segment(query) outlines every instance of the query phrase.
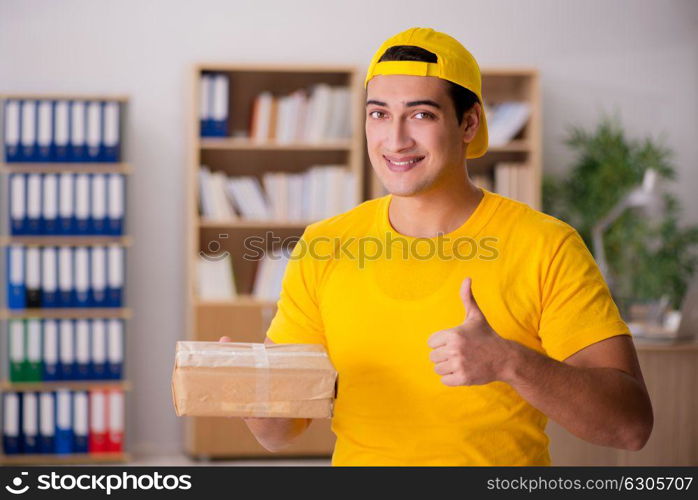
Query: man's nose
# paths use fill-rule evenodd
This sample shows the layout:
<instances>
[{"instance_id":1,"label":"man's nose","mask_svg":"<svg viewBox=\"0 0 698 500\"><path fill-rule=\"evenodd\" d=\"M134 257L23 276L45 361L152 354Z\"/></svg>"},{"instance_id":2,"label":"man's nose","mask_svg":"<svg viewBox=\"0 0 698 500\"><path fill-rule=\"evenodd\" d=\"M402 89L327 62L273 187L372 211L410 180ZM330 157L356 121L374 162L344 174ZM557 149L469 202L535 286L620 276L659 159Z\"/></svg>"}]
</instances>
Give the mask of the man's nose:
<instances>
[{"instance_id":1,"label":"man's nose","mask_svg":"<svg viewBox=\"0 0 698 500\"><path fill-rule=\"evenodd\" d=\"M391 125L388 133L388 137L386 143L387 148L392 152L397 152L412 148L414 145L414 141L405 122L402 120L395 120Z\"/></svg>"}]
</instances>

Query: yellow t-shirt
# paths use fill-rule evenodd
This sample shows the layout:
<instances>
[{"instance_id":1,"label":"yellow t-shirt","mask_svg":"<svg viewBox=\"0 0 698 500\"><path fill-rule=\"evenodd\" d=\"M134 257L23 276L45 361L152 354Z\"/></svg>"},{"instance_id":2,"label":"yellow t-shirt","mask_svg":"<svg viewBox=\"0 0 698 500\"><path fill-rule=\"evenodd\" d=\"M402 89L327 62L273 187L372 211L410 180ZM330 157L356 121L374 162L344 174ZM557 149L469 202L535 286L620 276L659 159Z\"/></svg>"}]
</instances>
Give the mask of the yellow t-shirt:
<instances>
[{"instance_id":1,"label":"yellow t-shirt","mask_svg":"<svg viewBox=\"0 0 698 500\"><path fill-rule=\"evenodd\" d=\"M442 384L430 361L427 340L434 332L461 324L466 312L458 291L465 277L471 276L473 295L495 332L560 361L589 345L609 337L630 334L590 253L574 227L508 198L483 189L484 197L468 220L456 230L439 238L414 238L398 234L389 223L388 211L391 195L365 202L346 213L309 225L293 251L284 278L277 312L266 335L276 343L323 343L338 373L338 393L331 427L337 436L332 465L550 465L545 415L526 402L510 385L499 381L480 386L449 387Z\"/></svg>"}]
</instances>

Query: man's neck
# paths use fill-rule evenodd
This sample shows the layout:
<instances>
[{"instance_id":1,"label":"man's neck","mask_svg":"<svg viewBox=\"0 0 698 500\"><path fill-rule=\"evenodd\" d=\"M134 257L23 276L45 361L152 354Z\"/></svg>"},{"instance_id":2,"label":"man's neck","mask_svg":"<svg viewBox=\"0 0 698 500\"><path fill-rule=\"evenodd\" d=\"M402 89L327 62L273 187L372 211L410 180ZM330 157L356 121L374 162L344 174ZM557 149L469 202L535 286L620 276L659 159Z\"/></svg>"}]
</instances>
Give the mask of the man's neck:
<instances>
[{"instance_id":1,"label":"man's neck","mask_svg":"<svg viewBox=\"0 0 698 500\"><path fill-rule=\"evenodd\" d=\"M432 238L442 234L447 234L462 226L474 212L484 195L482 191L469 181L467 177L465 181L451 184L452 185L407 197L393 195L389 208L389 219L392 226L399 233L407 236Z\"/></svg>"}]
</instances>

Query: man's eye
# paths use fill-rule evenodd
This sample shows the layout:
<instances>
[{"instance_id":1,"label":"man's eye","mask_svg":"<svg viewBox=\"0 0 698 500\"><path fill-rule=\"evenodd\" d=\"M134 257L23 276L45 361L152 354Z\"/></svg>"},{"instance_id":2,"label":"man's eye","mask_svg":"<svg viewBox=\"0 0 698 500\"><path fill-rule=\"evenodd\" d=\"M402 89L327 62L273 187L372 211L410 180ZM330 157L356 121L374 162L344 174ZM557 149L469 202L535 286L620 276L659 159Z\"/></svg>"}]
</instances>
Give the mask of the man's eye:
<instances>
[{"instance_id":1,"label":"man's eye","mask_svg":"<svg viewBox=\"0 0 698 500\"><path fill-rule=\"evenodd\" d=\"M383 112L381 111L373 111L369 112L369 114L370 117L376 119L380 119L384 117L385 116Z\"/></svg>"},{"instance_id":2,"label":"man's eye","mask_svg":"<svg viewBox=\"0 0 698 500\"><path fill-rule=\"evenodd\" d=\"M431 113L427 112L417 112L415 115L415 117L421 120L426 119L433 119L434 117L435 116Z\"/></svg>"}]
</instances>

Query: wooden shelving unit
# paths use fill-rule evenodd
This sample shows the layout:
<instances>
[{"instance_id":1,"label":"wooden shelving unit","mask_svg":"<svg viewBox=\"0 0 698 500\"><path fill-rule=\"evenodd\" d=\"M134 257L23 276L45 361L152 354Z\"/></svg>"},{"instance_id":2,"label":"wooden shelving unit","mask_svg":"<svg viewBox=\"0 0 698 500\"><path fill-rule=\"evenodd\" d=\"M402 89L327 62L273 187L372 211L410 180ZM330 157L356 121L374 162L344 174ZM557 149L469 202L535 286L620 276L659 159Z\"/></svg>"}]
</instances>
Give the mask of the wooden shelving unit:
<instances>
[{"instance_id":1,"label":"wooden shelving unit","mask_svg":"<svg viewBox=\"0 0 698 500\"><path fill-rule=\"evenodd\" d=\"M490 147L483 157L466 161L471 178L482 175L492 180L496 163L509 162L519 163L526 173L521 182L525 183L523 191L529 194L522 200L539 211L542 206L541 194L542 180L542 118L539 77L537 70L524 68L494 68L482 70L483 96L486 104L510 101L526 102L530 106L531 114L528 122L520 134L506 145ZM373 198L387 194L375 175L371 173L370 192Z\"/></svg>"},{"instance_id":2,"label":"wooden shelving unit","mask_svg":"<svg viewBox=\"0 0 698 500\"><path fill-rule=\"evenodd\" d=\"M112 174L129 175L133 173L132 165L126 162L112 163L54 163L4 163L0 162L0 176L5 177L12 173L41 174L61 173ZM14 310L6 308L4 301L0 310L0 326L5 326L8 320L37 318L42 319L87 319L96 318L129 320L133 311L129 308L75 308ZM64 465L108 463L122 463L131 460L128 453L27 454L5 455L0 446L0 465ZM0 251L11 245L36 246L85 246L117 244L129 248L134 242L131 236L74 235L68 236L46 235L29 235L15 236L4 234L0 236ZM124 380L104 380L25 382L12 382L8 380L0 380L0 397L3 392L50 392L58 389L85 390L97 388L131 390L131 382ZM116 101L121 104L121 137L124 137L123 122L129 97L118 95L17 94L0 94L0 102L9 99L32 100L53 100ZM3 363L8 363L6 358L7 332L3 333L0 349ZM7 227L6 220L10 217L4 207L0 207L1 227ZM5 260L3 255L1 262L3 269L0 273L4 282ZM122 142L122 157L125 149ZM0 297L5 298L0 292Z\"/></svg>"},{"instance_id":3,"label":"wooden shelving unit","mask_svg":"<svg viewBox=\"0 0 698 500\"><path fill-rule=\"evenodd\" d=\"M353 67L336 66L246 65L204 64L195 67L192 75L190 127L191 155L189 164L188 279L187 329L189 338L195 340L216 340L223 335L245 342L261 342L275 310L275 303L250 296L257 263L242 260L242 245L245 238L254 235L262 236L268 231L282 238L300 236L310 221L239 220L215 221L201 219L198 214L198 170L201 164L229 175L261 175L269 171L302 172L314 165L346 165L357 178L356 204L363 202L364 166L364 142L362 114L362 73ZM284 95L318 83L350 87L352 97L351 138L347 140L316 143L279 143L271 141L252 141L234 132L247 130L254 98L262 91L269 91L276 95ZM253 438L242 421L237 419L187 418L186 450L190 455L200 457L228 457L263 456L268 454ZM195 293L196 266L199 255L214 240L220 243L222 251L230 251L239 295L234 301L200 301ZM199 138L200 75L204 72L225 73L229 78L230 138ZM281 454L288 455L330 455L335 439L329 429L329 422L317 422L296 444Z\"/></svg>"},{"instance_id":4,"label":"wooden shelving unit","mask_svg":"<svg viewBox=\"0 0 698 500\"><path fill-rule=\"evenodd\" d=\"M32 163L10 164L4 163L0 165L0 173L95 173L110 174L114 173L128 175L132 173L132 166L126 163Z\"/></svg>"}]
</instances>

